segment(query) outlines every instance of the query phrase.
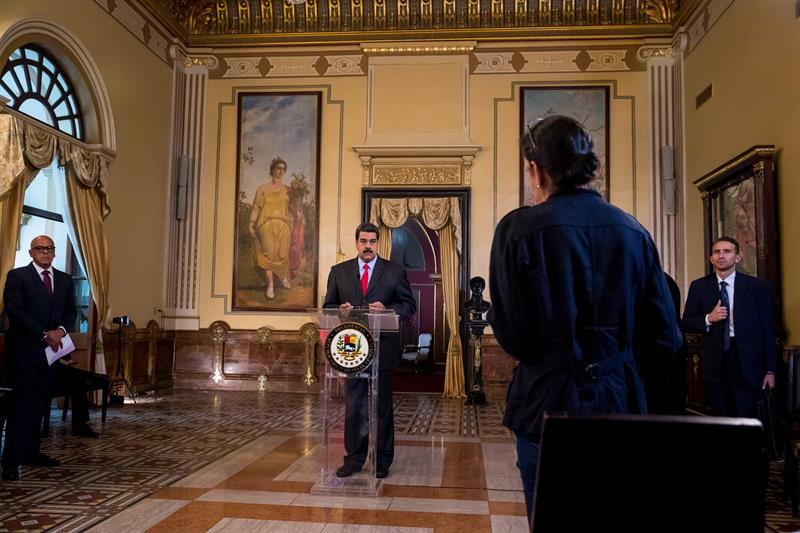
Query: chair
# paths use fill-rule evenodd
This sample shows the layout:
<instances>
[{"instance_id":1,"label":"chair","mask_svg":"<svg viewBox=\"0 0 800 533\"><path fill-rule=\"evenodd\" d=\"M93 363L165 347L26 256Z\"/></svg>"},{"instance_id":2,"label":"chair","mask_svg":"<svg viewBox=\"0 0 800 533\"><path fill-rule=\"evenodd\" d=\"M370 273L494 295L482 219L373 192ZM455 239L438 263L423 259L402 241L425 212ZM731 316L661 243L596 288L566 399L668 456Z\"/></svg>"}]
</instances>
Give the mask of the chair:
<instances>
[{"instance_id":1,"label":"chair","mask_svg":"<svg viewBox=\"0 0 800 533\"><path fill-rule=\"evenodd\" d=\"M83 389L84 393L92 392L98 390L102 391L101 412L101 420L103 423L106 421L110 384L110 378L106 375L80 370L80 377L83 383ZM62 421L66 421L69 408L71 390L67 382L57 380L51 393L51 405L54 398L63 397ZM48 410L43 417L42 430L42 436L48 435L49 431L50 418Z\"/></svg>"},{"instance_id":2,"label":"chair","mask_svg":"<svg viewBox=\"0 0 800 533\"><path fill-rule=\"evenodd\" d=\"M406 345L401 356L402 360L407 361L414 364L416 372L417 370L418 372L420 363L428 360L430 351L430 346L432 342L432 335L429 333L421 333L418 338L418 344Z\"/></svg>"}]
</instances>

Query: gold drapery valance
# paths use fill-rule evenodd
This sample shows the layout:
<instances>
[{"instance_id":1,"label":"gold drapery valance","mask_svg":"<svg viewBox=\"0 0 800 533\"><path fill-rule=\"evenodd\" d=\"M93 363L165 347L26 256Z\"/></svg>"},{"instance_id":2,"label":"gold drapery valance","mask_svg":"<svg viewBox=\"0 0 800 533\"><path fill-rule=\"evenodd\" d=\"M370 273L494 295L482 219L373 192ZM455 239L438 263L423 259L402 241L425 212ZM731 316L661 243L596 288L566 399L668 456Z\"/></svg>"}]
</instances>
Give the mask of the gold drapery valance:
<instances>
[{"instance_id":1,"label":"gold drapery valance","mask_svg":"<svg viewBox=\"0 0 800 533\"><path fill-rule=\"evenodd\" d=\"M426 198L382 198L372 199L370 221L380 227L384 226L391 228L401 227L407 220L409 215L419 217L426 227L435 230L441 229L448 223L452 223L452 231L456 240L457 253L461 254L461 242L462 224L458 199L454 197Z\"/></svg>"},{"instance_id":2,"label":"gold drapery valance","mask_svg":"<svg viewBox=\"0 0 800 533\"><path fill-rule=\"evenodd\" d=\"M439 238L441 261L443 297L445 309L445 316L450 332L445 372L444 396L448 398L465 398L465 393L462 348L459 333L460 317L458 280L461 251L461 237L462 225L459 202L456 197L416 198L373 198L370 208L370 221L379 227L379 255L385 258L391 258L391 230L405 224L409 216L415 216L428 228L435 230Z\"/></svg>"},{"instance_id":3,"label":"gold drapery valance","mask_svg":"<svg viewBox=\"0 0 800 533\"><path fill-rule=\"evenodd\" d=\"M103 221L110 213L105 181L109 166L109 158L98 149L93 149L76 140L71 140L44 127L36 125L9 112L0 112L0 235L4 235L0 242L0 286L4 286L6 274L13 266L25 190L40 169L48 167L57 156L59 165L66 168L67 199L69 212L75 228L77 245L83 258L98 314L98 324L103 324L108 310L108 296L109 282L107 245Z\"/></svg>"},{"instance_id":4,"label":"gold drapery valance","mask_svg":"<svg viewBox=\"0 0 800 533\"><path fill-rule=\"evenodd\" d=\"M93 188L100 199L100 207L103 220L111 213L105 186L109 165L109 159L74 142L61 138L42 127L26 122L8 113L0 113L0 200L4 197L16 183L26 167L31 171L37 171L50 165L57 155L60 167L71 163L75 178L84 188ZM33 176L28 176L31 181Z\"/></svg>"}]
</instances>

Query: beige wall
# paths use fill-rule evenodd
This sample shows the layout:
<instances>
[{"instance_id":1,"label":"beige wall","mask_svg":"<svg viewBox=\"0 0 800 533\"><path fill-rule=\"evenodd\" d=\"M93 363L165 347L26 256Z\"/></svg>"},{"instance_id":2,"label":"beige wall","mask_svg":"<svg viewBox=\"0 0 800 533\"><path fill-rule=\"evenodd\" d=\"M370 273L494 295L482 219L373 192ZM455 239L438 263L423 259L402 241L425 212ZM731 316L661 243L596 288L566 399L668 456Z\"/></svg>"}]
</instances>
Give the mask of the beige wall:
<instances>
[{"instance_id":1,"label":"beige wall","mask_svg":"<svg viewBox=\"0 0 800 533\"><path fill-rule=\"evenodd\" d=\"M164 238L166 178L168 174L171 113L171 68L94 2L86 0L3 0L0 12L0 35L4 35L10 26L23 19L40 18L52 23L73 36L82 46L95 63L108 93L115 130L117 157L111 167L107 188L112 211L106 222L111 271L110 304L112 314L128 314L141 327L151 318L154 307L161 307L164 263Z\"/></svg>"},{"instance_id":2,"label":"beige wall","mask_svg":"<svg viewBox=\"0 0 800 533\"><path fill-rule=\"evenodd\" d=\"M797 246L800 223L800 212L796 207L796 200L800 195L800 109L796 102L800 91L800 70L797 65L800 46L800 21L795 18L794 3L781 0L735 0L685 58L685 78L686 219L687 267L690 279L702 276L707 253L704 249L701 199L692 181L756 144L775 144L777 151L779 222L784 322L789 334L788 343L800 344L800 277L793 275L793 266L800 261L800 251ZM695 98L708 84L713 84L713 97L698 109L694 106Z\"/></svg>"},{"instance_id":3,"label":"beige wall","mask_svg":"<svg viewBox=\"0 0 800 533\"><path fill-rule=\"evenodd\" d=\"M519 206L519 86L601 84L611 86L611 201L637 216L647 227L652 227L651 193L650 102L647 72L643 69L627 72L610 72L471 74L465 91L457 66L423 57L419 61L421 71L428 74L425 88L417 90L426 108L410 111L400 103L412 101L420 71L413 70L414 59L403 58L394 74L386 59L380 59L380 77L374 78L372 96L366 75L262 79L221 79L218 72L209 83L202 196L204 209L201 253L200 326L205 327L215 320L224 320L234 328L257 328L264 325L294 330L308 320L307 316L273 313L231 312L231 297L236 176L236 91L264 90L319 90L323 91L320 209L319 303L324 297L325 283L339 246L347 257L354 257L353 229L361 221L362 168L353 146L362 146L369 137L398 139L404 144L423 144L438 134L456 136L461 125L458 109L469 110L468 141L481 147L472 167L471 276L488 277L489 249L495 225L504 214ZM436 91L444 91L440 98L469 98L460 106L444 101L441 120L429 97ZM373 110L373 132L368 131L367 112L370 101L382 107ZM297 53L314 55L314 49L305 49ZM343 198L336 198L340 179Z\"/></svg>"},{"instance_id":4,"label":"beige wall","mask_svg":"<svg viewBox=\"0 0 800 533\"><path fill-rule=\"evenodd\" d=\"M611 87L610 121L611 201L637 216L649 229L653 226L650 124L651 108L647 71L632 58L636 47L647 42L626 43L629 64L607 70L581 71L568 59L564 73L539 71L529 66L527 72L471 73L463 85L463 67L429 57L399 61L394 71L390 60L367 59L383 66L372 87L366 74L356 71L320 76L313 72L291 77L252 75L224 79L225 61L212 75L206 93L201 178L201 231L198 297L201 328L222 319L235 328L255 328L265 325L294 330L308 319L298 314L231 312L236 165L237 91L319 90L323 93L321 162L318 300L322 300L328 272L340 251L347 257L354 256L352 231L361 219L362 166L353 147L364 144L370 135L385 135L424 145L437 135L463 139L481 148L472 166L471 275L488 276L489 248L495 225L504 214L519 205L519 85L563 85L602 84ZM69 30L93 57L108 91L116 132L117 159L113 165L108 188L113 211L107 222L112 280L111 295L112 314L128 313L142 326L152 317L153 307L163 307L164 230L167 218L172 69L97 3L88 1L13 0L4 2L0 30L22 17L42 16ZM303 57L329 53L363 54L359 46L260 49L238 51L238 55L283 54L284 73L305 65ZM518 49L541 47L545 56L560 47L569 54L587 45L582 42L519 43L491 46L509 55ZM374 131L369 131L367 120L370 99L379 107L373 107ZM592 41L591 47L618 47L614 41ZM237 50L212 51L217 57L237 55ZM427 81L424 87L414 84L424 72ZM436 105L453 98L461 101L454 105ZM416 100L422 101L419 108L408 109Z\"/></svg>"}]
</instances>

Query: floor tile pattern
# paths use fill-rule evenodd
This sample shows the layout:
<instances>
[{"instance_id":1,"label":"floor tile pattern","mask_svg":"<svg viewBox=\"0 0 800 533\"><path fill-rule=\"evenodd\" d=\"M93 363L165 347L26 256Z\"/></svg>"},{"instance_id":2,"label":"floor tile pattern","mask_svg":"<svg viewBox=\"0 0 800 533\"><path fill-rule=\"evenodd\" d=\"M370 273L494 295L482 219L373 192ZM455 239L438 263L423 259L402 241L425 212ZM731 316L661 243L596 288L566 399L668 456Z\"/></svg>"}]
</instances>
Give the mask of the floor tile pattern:
<instances>
[{"instance_id":1,"label":"floor tile pattern","mask_svg":"<svg viewBox=\"0 0 800 533\"><path fill-rule=\"evenodd\" d=\"M23 467L21 481L0 483L0 531L86 531L97 532L176 531L369 533L520 532L527 530L512 438L501 422L504 407L503 391L490 392L488 406L474 407L436 395L395 394L396 458L380 498L323 497L310 495L320 454L320 399L318 395L241 392L176 391L143 397L136 403L110 407L106 424L100 424L98 411L91 414L94 427L103 433L100 439L73 438L55 410L51 422L51 435L43 440L44 452L63 461L57 468ZM800 531L800 520L794 519L781 495L782 465L773 465L768 488L766 531ZM334 425L341 425L343 411L334 410Z\"/></svg>"}]
</instances>

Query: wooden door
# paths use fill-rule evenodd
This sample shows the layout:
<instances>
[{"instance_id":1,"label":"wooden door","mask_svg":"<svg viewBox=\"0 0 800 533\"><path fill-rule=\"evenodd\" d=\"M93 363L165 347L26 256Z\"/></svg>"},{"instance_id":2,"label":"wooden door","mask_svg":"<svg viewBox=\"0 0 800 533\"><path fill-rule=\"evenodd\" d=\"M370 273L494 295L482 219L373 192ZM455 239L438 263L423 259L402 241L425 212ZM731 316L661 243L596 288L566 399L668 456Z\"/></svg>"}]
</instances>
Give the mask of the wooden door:
<instances>
[{"instance_id":1,"label":"wooden door","mask_svg":"<svg viewBox=\"0 0 800 533\"><path fill-rule=\"evenodd\" d=\"M403 344L416 344L420 333L430 333L433 337L429 359L425 363L405 366L414 366L409 370L431 374L437 371L443 372L447 350L449 334L444 316L439 238L435 231L425 227L416 218L410 217L403 226L392 230L392 249L391 260L404 266L417 304L417 311L411 322L404 330Z\"/></svg>"}]
</instances>

